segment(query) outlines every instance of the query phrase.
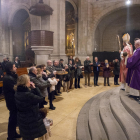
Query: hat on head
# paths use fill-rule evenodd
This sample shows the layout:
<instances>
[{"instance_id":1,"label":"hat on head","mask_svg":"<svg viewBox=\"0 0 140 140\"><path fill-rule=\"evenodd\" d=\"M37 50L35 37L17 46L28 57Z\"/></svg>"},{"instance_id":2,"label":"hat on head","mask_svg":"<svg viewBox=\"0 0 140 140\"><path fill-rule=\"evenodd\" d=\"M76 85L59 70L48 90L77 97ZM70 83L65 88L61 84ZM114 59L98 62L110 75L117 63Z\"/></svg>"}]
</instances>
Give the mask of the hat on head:
<instances>
[{"instance_id":1,"label":"hat on head","mask_svg":"<svg viewBox=\"0 0 140 140\"><path fill-rule=\"evenodd\" d=\"M129 43L130 39L130 35L127 33L125 34L124 34L122 38L123 40L123 42L128 43Z\"/></svg>"}]
</instances>

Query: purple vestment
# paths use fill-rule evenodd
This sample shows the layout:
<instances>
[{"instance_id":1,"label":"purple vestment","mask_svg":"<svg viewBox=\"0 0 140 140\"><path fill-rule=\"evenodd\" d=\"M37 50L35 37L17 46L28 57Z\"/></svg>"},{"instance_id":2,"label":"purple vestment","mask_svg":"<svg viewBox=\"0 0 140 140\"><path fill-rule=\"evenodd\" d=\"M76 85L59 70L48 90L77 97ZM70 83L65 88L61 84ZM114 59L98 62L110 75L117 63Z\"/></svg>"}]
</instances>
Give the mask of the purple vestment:
<instances>
[{"instance_id":1,"label":"purple vestment","mask_svg":"<svg viewBox=\"0 0 140 140\"><path fill-rule=\"evenodd\" d=\"M130 68L131 73L130 71L130 75L128 75L129 79L128 77L129 81L126 82L128 83L130 87L135 89L140 90L140 48L138 48L132 57L128 58L127 61L127 66L126 66L129 70ZM131 78L130 76L131 74Z\"/></svg>"}]
</instances>

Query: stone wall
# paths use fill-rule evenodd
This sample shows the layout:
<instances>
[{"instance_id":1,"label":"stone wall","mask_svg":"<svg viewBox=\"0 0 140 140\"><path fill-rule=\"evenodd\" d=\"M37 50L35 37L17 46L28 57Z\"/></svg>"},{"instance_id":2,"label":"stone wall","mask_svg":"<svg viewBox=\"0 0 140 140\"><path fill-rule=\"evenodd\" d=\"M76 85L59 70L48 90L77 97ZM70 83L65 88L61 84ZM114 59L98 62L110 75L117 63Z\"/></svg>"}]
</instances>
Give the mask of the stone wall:
<instances>
[{"instance_id":1,"label":"stone wall","mask_svg":"<svg viewBox=\"0 0 140 140\"><path fill-rule=\"evenodd\" d=\"M116 13L115 18L108 18L110 14L115 11L119 12L120 9L127 8L125 4L126 0L97 0L99 1L93 0L66 0L71 2L77 12L78 10L78 26L77 30L78 35L77 42L76 54L83 62L88 54L92 60L92 55L93 51L102 51L106 50L111 51L116 49L115 39L114 37L118 31L113 28L119 28L119 30L123 30L124 25L116 22L117 18L121 18ZM31 22L31 30L38 29L53 31L54 33L54 46L52 54L49 57L49 59L58 59L63 58L67 63L67 58L65 54L65 0L44 0L45 3L51 6L54 10L52 16L38 17L29 15ZM38 0L1 0L2 4L2 28L0 28L0 32L2 32L2 36L0 36L1 42L0 55L12 55L12 43L9 29L12 24L12 20L16 12L20 9L24 9L28 12L29 7L34 4L38 2ZM133 4L138 5L140 4L140 1L137 0L133 0ZM135 25L136 29L139 29L139 25ZM100 21L104 21L103 23Z\"/></svg>"}]
</instances>

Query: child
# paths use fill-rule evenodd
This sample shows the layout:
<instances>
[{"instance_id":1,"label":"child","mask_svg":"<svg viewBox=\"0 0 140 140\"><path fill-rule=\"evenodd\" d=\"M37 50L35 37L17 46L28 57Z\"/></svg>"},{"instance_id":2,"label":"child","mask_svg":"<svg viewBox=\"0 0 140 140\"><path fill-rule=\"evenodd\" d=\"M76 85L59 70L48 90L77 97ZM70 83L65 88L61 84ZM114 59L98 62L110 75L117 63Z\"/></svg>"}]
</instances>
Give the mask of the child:
<instances>
[{"instance_id":1,"label":"child","mask_svg":"<svg viewBox=\"0 0 140 140\"><path fill-rule=\"evenodd\" d=\"M46 108L43 108L39 110L40 113L43 119L43 121L47 131L47 133L40 138L38 139L41 140L48 140L49 138L50 136L51 138L51 133L50 126L54 125L53 124L53 120L46 118L48 112Z\"/></svg>"},{"instance_id":2,"label":"child","mask_svg":"<svg viewBox=\"0 0 140 140\"><path fill-rule=\"evenodd\" d=\"M106 80L107 78L107 82L108 86L110 86L109 81L110 73L110 69L109 65L108 60L105 60L105 65L103 69L103 73L104 81L104 86L106 86Z\"/></svg>"},{"instance_id":3,"label":"child","mask_svg":"<svg viewBox=\"0 0 140 140\"><path fill-rule=\"evenodd\" d=\"M50 108L49 109L55 110L55 108L52 103L52 101L54 97L55 91L55 87L57 84L59 80L60 79L56 79L54 76L53 74L51 78L48 78L48 80L52 86L50 87L49 98Z\"/></svg>"},{"instance_id":4,"label":"child","mask_svg":"<svg viewBox=\"0 0 140 140\"><path fill-rule=\"evenodd\" d=\"M68 74L64 75L63 80L64 78L63 85L63 91L66 92L66 91L69 92L70 82L70 71L67 64L63 67L65 67L65 71L69 73Z\"/></svg>"}]
</instances>

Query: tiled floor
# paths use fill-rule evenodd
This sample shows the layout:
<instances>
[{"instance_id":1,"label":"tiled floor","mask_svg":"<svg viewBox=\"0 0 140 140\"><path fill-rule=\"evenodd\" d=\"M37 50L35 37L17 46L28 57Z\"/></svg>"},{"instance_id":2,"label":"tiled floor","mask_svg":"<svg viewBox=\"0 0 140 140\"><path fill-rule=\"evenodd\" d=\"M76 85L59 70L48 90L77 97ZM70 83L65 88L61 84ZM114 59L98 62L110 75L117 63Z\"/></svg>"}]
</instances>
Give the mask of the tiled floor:
<instances>
[{"instance_id":1,"label":"tiled floor","mask_svg":"<svg viewBox=\"0 0 140 140\"><path fill-rule=\"evenodd\" d=\"M67 92L63 92L61 96L58 96L54 103L53 103L56 108L56 110L54 111L49 111L48 118L49 118L53 119L54 123L54 124L51 128L52 134L52 138L51 136L50 140L76 140L76 130L77 118L80 111L84 104L91 98L97 94L115 87L113 84L113 78L110 78L110 81L111 85L109 88L108 86L104 87L103 84L103 78L99 78L99 87L93 87L95 86L85 88L84 85L84 79L81 80L81 89L75 89L68 93ZM0 104L0 140L6 140L7 136L7 125L9 114L5 104L5 101L1 101ZM93 86L93 78L91 78L91 82ZM48 104L46 107L48 108Z\"/></svg>"}]
</instances>

